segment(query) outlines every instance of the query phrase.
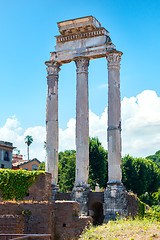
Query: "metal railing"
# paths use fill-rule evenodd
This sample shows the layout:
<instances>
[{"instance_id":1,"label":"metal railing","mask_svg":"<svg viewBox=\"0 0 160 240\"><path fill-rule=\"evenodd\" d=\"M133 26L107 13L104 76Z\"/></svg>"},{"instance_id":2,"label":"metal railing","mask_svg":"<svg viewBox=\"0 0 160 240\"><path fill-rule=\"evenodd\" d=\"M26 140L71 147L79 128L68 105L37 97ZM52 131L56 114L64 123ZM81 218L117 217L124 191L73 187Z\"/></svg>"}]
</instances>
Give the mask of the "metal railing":
<instances>
[{"instance_id":1,"label":"metal railing","mask_svg":"<svg viewBox=\"0 0 160 240\"><path fill-rule=\"evenodd\" d=\"M9 240L21 240L26 239L24 240L39 239L47 239L51 240L51 234L0 234L0 240L1 239L2 239L1 237L5 237L3 239L6 240L6 239Z\"/></svg>"}]
</instances>

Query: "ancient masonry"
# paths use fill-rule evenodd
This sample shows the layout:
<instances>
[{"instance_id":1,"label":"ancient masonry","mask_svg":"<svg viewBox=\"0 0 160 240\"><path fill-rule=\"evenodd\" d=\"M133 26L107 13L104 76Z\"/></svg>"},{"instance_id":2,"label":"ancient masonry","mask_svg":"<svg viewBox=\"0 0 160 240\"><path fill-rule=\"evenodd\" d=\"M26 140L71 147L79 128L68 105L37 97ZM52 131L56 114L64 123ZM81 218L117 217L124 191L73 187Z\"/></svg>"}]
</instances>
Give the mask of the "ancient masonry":
<instances>
[{"instance_id":1,"label":"ancient masonry","mask_svg":"<svg viewBox=\"0 0 160 240\"><path fill-rule=\"evenodd\" d=\"M104 194L103 211L106 222L108 218L114 218L117 212L121 215L126 215L126 192L121 181L122 176L121 165L121 117L120 94L120 63L123 52L117 51L109 36L109 32L103 27L97 19L91 16L59 22L58 25L60 35L56 37L56 42L55 51L51 53L50 61L46 61L48 75L47 76L48 91L47 98L46 121L46 128L47 132L46 143L47 156L46 163L46 171L52 174L52 179L53 191L57 192L58 166L58 82L60 67L64 64L74 61L76 65L77 69L76 110L76 179L72 194L72 199L78 201L80 205L80 212L86 216L88 213L87 203L88 199L88 195L91 190L88 184L89 164L89 119L88 86L88 69L90 60L98 58L106 57L108 64L108 150L108 167L109 172L107 188Z\"/></svg>"}]
</instances>

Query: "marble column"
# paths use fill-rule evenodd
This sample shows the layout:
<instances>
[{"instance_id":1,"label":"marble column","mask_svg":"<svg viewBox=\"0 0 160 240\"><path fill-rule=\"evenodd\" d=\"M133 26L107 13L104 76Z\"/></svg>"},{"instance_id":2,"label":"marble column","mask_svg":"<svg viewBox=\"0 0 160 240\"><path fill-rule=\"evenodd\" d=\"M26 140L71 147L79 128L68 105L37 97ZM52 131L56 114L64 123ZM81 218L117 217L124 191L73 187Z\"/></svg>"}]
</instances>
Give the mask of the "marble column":
<instances>
[{"instance_id":1,"label":"marble column","mask_svg":"<svg viewBox=\"0 0 160 240\"><path fill-rule=\"evenodd\" d=\"M44 63L47 65L47 70L48 74L47 77L47 81L48 91L47 96L46 117L46 162L45 171L51 173L52 175L52 183L53 185L57 185L58 177L58 82L60 67L60 63L52 61L48 61Z\"/></svg>"},{"instance_id":2,"label":"marble column","mask_svg":"<svg viewBox=\"0 0 160 240\"><path fill-rule=\"evenodd\" d=\"M74 187L71 194L72 200L77 201L79 204L79 210L80 214L85 215L89 214L88 213L88 196L90 189L88 182L89 168L89 120L88 87L88 73L89 59L86 57L75 57L74 60L76 64L77 68L77 83L76 106L76 174L76 178L75 182Z\"/></svg>"},{"instance_id":3,"label":"marble column","mask_svg":"<svg viewBox=\"0 0 160 240\"><path fill-rule=\"evenodd\" d=\"M89 113L88 92L88 73L89 59L85 57L78 57L74 59L76 64L77 70L77 84L76 91L77 89L76 96L76 176L75 185L80 184L87 184L88 182L89 166Z\"/></svg>"},{"instance_id":4,"label":"marble column","mask_svg":"<svg viewBox=\"0 0 160 240\"><path fill-rule=\"evenodd\" d=\"M121 181L122 180L121 159L121 110L120 87L120 64L122 52L114 50L107 53L108 69L108 180L107 187L104 193L104 201L103 205L104 215L105 216L104 221L105 222L112 219L116 220L117 213L121 216L127 216L128 212L127 207L127 193Z\"/></svg>"},{"instance_id":5,"label":"marble column","mask_svg":"<svg viewBox=\"0 0 160 240\"><path fill-rule=\"evenodd\" d=\"M107 57L108 65L108 184L111 183L121 183L122 176L121 163L121 108L120 87L120 64L122 52L117 51L113 51L109 53L108 53Z\"/></svg>"}]
</instances>

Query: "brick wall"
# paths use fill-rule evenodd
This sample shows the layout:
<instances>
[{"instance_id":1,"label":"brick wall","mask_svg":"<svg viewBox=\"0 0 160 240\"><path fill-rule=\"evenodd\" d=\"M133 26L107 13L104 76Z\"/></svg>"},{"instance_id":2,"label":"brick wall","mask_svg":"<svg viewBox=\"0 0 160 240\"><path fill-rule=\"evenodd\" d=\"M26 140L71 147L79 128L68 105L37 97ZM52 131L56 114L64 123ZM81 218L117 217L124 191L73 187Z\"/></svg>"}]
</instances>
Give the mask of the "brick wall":
<instances>
[{"instance_id":1,"label":"brick wall","mask_svg":"<svg viewBox=\"0 0 160 240\"><path fill-rule=\"evenodd\" d=\"M35 233L39 234L52 233L52 239L57 240L64 240L77 239L85 227L89 225L92 220L91 217L79 217L78 214L79 214L78 203L71 201L56 201L56 203L46 202L23 202L19 203L9 202L0 202L0 229L1 229L0 233L24 233L28 234Z\"/></svg>"},{"instance_id":2,"label":"brick wall","mask_svg":"<svg viewBox=\"0 0 160 240\"><path fill-rule=\"evenodd\" d=\"M1 202L0 205L0 215L4 214L2 215L4 216L0 218L0 229L2 229L0 233L21 233L32 234L30 233L37 234L35 233L40 234L51 233L52 235L52 239L54 239L54 233L53 222L54 224L53 218L55 210L55 204L54 204L47 202L38 203L28 202L17 203L11 202ZM4 230L6 226L6 230L4 232Z\"/></svg>"},{"instance_id":3,"label":"brick wall","mask_svg":"<svg viewBox=\"0 0 160 240\"><path fill-rule=\"evenodd\" d=\"M51 201L51 175L50 173L47 173L39 175L37 179L29 189L28 192L28 196L25 197L24 200L43 201ZM0 194L0 201L2 200L1 197L1 191Z\"/></svg>"},{"instance_id":4,"label":"brick wall","mask_svg":"<svg viewBox=\"0 0 160 240\"><path fill-rule=\"evenodd\" d=\"M0 234L5 233L5 234L8 233L12 233L14 232L15 234L20 233L18 234L24 233L24 220L23 216L15 215L0 215ZM3 237L0 237L0 239L3 239Z\"/></svg>"},{"instance_id":5,"label":"brick wall","mask_svg":"<svg viewBox=\"0 0 160 240\"><path fill-rule=\"evenodd\" d=\"M56 207L55 218L55 235L56 239L67 240L74 239L78 239L80 234L82 233L82 231L92 223L92 219L91 217L81 216L79 218L79 206L77 202L71 201L56 201L55 203Z\"/></svg>"},{"instance_id":6,"label":"brick wall","mask_svg":"<svg viewBox=\"0 0 160 240\"><path fill-rule=\"evenodd\" d=\"M50 201L51 199L51 175L50 173L47 173L39 175L36 181L29 189L28 194L29 192L28 196L25 197L24 200L28 200L41 201Z\"/></svg>"},{"instance_id":7,"label":"brick wall","mask_svg":"<svg viewBox=\"0 0 160 240\"><path fill-rule=\"evenodd\" d=\"M33 171L32 167L35 163L36 164L38 168L40 164L39 162L35 160L32 160L24 164L19 166L20 170L21 169L27 170L26 169L30 171Z\"/></svg>"}]
</instances>

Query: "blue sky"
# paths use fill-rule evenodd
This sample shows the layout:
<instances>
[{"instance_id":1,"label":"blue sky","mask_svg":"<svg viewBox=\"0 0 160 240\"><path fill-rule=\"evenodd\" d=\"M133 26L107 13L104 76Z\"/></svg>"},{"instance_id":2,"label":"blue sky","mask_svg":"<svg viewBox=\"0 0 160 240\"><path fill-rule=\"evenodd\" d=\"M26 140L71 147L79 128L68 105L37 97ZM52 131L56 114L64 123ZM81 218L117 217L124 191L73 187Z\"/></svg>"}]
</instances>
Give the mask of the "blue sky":
<instances>
[{"instance_id":1,"label":"blue sky","mask_svg":"<svg viewBox=\"0 0 160 240\"><path fill-rule=\"evenodd\" d=\"M57 22L80 17L92 15L100 21L102 26L110 32L110 36L117 49L123 52L121 64L121 96L122 100L126 97L127 99L136 98L135 103L137 103L136 96L147 90L151 90L155 92L159 102L160 93L159 82L160 78L159 67L160 46L159 48L160 32L160 1L156 0L151 1L147 0L143 1L111 0L101 0L97 1L93 0L70 1L40 0L0 0L0 80L1 84L0 91L0 128L3 129L8 119L16 121L24 135L28 129L38 126L45 128L45 115L47 84L46 81L46 67L44 62L49 60L50 52L54 51L54 47L56 42L54 36L59 34L58 31ZM59 121L60 127L64 132L70 119L75 119L76 71L74 62L61 66L59 82ZM107 63L106 59L90 60L89 73L89 106L91 111L100 118L104 112L107 105ZM8 136L9 140L14 142L16 146L22 148L21 144L17 146L18 142L1 131L0 139L4 140ZM150 148L150 153L155 150Z\"/></svg>"}]
</instances>

